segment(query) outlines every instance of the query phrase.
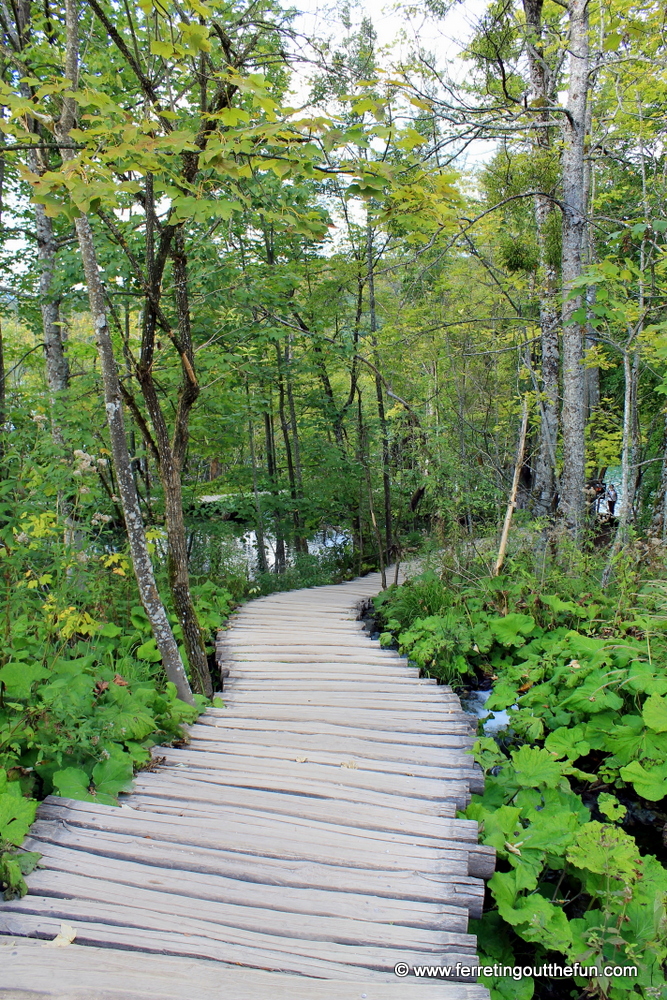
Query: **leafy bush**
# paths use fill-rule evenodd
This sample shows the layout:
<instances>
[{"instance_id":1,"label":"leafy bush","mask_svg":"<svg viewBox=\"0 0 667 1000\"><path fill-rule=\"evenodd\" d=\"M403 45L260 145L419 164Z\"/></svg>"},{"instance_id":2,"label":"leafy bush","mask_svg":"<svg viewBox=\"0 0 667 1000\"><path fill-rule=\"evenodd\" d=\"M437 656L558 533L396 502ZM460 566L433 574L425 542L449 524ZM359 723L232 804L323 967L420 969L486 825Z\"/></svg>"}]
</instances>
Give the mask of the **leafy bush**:
<instances>
[{"instance_id":1,"label":"leafy bush","mask_svg":"<svg viewBox=\"0 0 667 1000\"><path fill-rule=\"evenodd\" d=\"M25 895L27 887L23 877L35 868L40 856L34 852L16 851L23 840L34 818L37 804L34 800L25 797L18 782L9 782L5 769L0 767L0 886L4 887L4 895L7 899Z\"/></svg>"},{"instance_id":2,"label":"leafy bush","mask_svg":"<svg viewBox=\"0 0 667 1000\"><path fill-rule=\"evenodd\" d=\"M489 883L491 906L476 926L484 963L541 965L549 961L586 966L638 965L639 977L605 979L601 974L572 981L592 995L617 1000L630 994L647 998L667 995L663 967L667 959L667 874L658 838L637 828L643 816L667 824L667 689L664 596L660 588L645 588L641 615L624 592L602 594L589 577L569 577L559 568L538 587L534 576L515 564L504 577L440 581L433 574L382 594L375 604L386 626L385 641L393 641L428 673L457 682L474 675L496 681L486 708L507 710L511 726L498 740L481 735L474 752L487 777L484 795L475 796L465 815L479 822L481 840L497 849L497 870ZM537 986L532 980L487 980L494 1000L529 1000Z\"/></svg>"}]
</instances>

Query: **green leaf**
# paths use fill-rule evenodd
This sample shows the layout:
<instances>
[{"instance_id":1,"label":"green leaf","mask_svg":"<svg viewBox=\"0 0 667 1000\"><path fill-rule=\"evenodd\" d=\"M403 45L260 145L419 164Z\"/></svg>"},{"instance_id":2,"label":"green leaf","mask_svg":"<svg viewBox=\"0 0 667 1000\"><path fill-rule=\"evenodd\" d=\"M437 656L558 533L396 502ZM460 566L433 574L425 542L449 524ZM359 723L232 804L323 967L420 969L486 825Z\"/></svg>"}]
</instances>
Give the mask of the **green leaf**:
<instances>
[{"instance_id":1,"label":"green leaf","mask_svg":"<svg viewBox=\"0 0 667 1000\"><path fill-rule=\"evenodd\" d=\"M582 826L577 833L575 842L567 852L567 859L578 868L623 882L636 880L641 874L641 861L637 846L633 838L617 827L593 821Z\"/></svg>"},{"instance_id":2,"label":"green leaf","mask_svg":"<svg viewBox=\"0 0 667 1000\"><path fill-rule=\"evenodd\" d=\"M118 626L113 623L107 623L99 630L99 635L106 637L114 638L122 633L122 629Z\"/></svg>"},{"instance_id":3,"label":"green leaf","mask_svg":"<svg viewBox=\"0 0 667 1000\"><path fill-rule=\"evenodd\" d=\"M31 688L37 681L46 679L50 676L49 672L38 664L18 663L7 663L0 671L0 680L5 686L7 695L11 698L26 699L30 696Z\"/></svg>"},{"instance_id":4,"label":"green leaf","mask_svg":"<svg viewBox=\"0 0 667 1000\"><path fill-rule=\"evenodd\" d=\"M113 756L95 765L92 776L95 783L95 789L98 796L109 796L112 800L112 804L116 804L115 797L122 791L129 791L132 785L133 769L131 757L126 754Z\"/></svg>"},{"instance_id":5,"label":"green leaf","mask_svg":"<svg viewBox=\"0 0 667 1000\"><path fill-rule=\"evenodd\" d=\"M526 638L535 628L535 621L532 616L516 613L511 613L502 618L490 619L488 625L492 633L499 643L508 647L524 645Z\"/></svg>"},{"instance_id":6,"label":"green leaf","mask_svg":"<svg viewBox=\"0 0 667 1000\"><path fill-rule=\"evenodd\" d=\"M64 797L85 801L93 801L93 796L89 793L90 777L82 769L74 767L69 767L55 772L52 779L54 787L58 790L58 794Z\"/></svg>"},{"instance_id":7,"label":"green leaf","mask_svg":"<svg viewBox=\"0 0 667 1000\"><path fill-rule=\"evenodd\" d=\"M637 794L650 801L658 801L667 795L667 764L647 769L637 760L620 769L620 775L623 780L632 784Z\"/></svg>"},{"instance_id":8,"label":"green leaf","mask_svg":"<svg viewBox=\"0 0 667 1000\"><path fill-rule=\"evenodd\" d=\"M647 726L654 731L660 733L667 732L667 698L661 697L657 694L653 694L645 701L642 711L642 716Z\"/></svg>"},{"instance_id":9,"label":"green leaf","mask_svg":"<svg viewBox=\"0 0 667 1000\"><path fill-rule=\"evenodd\" d=\"M161 659L161 655L153 638L151 638L137 648L135 655L139 659L146 660L150 662L159 662Z\"/></svg>"},{"instance_id":10,"label":"green leaf","mask_svg":"<svg viewBox=\"0 0 667 1000\"><path fill-rule=\"evenodd\" d=\"M537 883L537 878L526 870L519 869L509 873L496 872L489 882L489 886L497 903L500 915L513 926L515 931L523 940L539 942L549 949L565 951L571 942L572 937L567 918L563 911L537 892L527 895L520 895L521 890L534 888Z\"/></svg>"},{"instance_id":11,"label":"green leaf","mask_svg":"<svg viewBox=\"0 0 667 1000\"><path fill-rule=\"evenodd\" d=\"M167 59L171 58L177 54L177 50L172 43L153 39L150 43L150 50L152 54L160 56Z\"/></svg>"},{"instance_id":12,"label":"green leaf","mask_svg":"<svg viewBox=\"0 0 667 1000\"><path fill-rule=\"evenodd\" d=\"M5 770L0 770L0 774L5 777L4 785L0 787L0 842L6 842L19 846L28 832L30 825L34 820L37 805L36 801L25 797L18 782L7 782Z\"/></svg>"},{"instance_id":13,"label":"green leaf","mask_svg":"<svg viewBox=\"0 0 667 1000\"><path fill-rule=\"evenodd\" d=\"M545 748L559 758L565 757L569 760L575 760L580 757L585 756L590 752L590 744L583 739L584 728L581 724L571 728L561 727L550 733L545 740Z\"/></svg>"},{"instance_id":14,"label":"green leaf","mask_svg":"<svg viewBox=\"0 0 667 1000\"><path fill-rule=\"evenodd\" d=\"M602 793L598 796L597 805L601 813L614 822L621 821L627 812L626 807L621 804L616 797L608 793Z\"/></svg>"},{"instance_id":15,"label":"green leaf","mask_svg":"<svg viewBox=\"0 0 667 1000\"><path fill-rule=\"evenodd\" d=\"M512 753L511 758L515 773L515 780L521 787L537 787L544 785L554 789L563 779L562 767L547 750L533 747L524 746Z\"/></svg>"},{"instance_id":16,"label":"green leaf","mask_svg":"<svg viewBox=\"0 0 667 1000\"><path fill-rule=\"evenodd\" d=\"M622 41L622 35L617 32L613 31L606 35L603 44L603 49L606 51L617 51Z\"/></svg>"}]
</instances>

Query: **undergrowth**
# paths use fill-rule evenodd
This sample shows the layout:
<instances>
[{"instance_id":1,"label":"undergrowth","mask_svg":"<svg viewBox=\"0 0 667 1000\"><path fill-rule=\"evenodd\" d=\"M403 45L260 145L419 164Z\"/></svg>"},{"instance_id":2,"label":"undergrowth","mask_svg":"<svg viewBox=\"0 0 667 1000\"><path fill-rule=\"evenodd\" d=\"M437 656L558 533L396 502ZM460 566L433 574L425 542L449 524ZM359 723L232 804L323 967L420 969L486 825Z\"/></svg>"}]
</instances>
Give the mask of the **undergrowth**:
<instances>
[{"instance_id":1,"label":"undergrowth","mask_svg":"<svg viewBox=\"0 0 667 1000\"><path fill-rule=\"evenodd\" d=\"M497 579L470 566L458 572L450 566L442 575L431 571L379 596L375 603L384 625L383 642L393 642L427 673L456 686L494 686L486 708L509 711L509 728L494 739L481 733L473 751L486 776L485 793L475 796L464 815L479 822L481 840L497 850L497 868L488 885L486 913L472 928L478 935L482 964L539 966L551 962L597 967L598 975L559 981L482 978L495 1000L528 1000L532 997L665 998L667 949L667 617L667 586L640 580L631 554L618 570L614 592L600 590L595 559L560 563L536 573L534 557L517 557ZM638 966L638 975L607 977L601 973L605 966Z\"/></svg>"}]
</instances>

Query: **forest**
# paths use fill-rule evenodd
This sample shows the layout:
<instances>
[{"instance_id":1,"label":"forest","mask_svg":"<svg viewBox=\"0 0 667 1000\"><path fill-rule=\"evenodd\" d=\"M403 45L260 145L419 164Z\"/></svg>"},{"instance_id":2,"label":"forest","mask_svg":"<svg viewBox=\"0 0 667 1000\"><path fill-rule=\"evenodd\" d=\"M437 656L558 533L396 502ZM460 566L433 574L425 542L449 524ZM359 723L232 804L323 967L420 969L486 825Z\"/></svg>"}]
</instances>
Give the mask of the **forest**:
<instances>
[{"instance_id":1,"label":"forest","mask_svg":"<svg viewBox=\"0 0 667 1000\"><path fill-rule=\"evenodd\" d=\"M483 979L494 999L667 997L667 156L667 22L658 0L493 0L483 9L452 0L398 4L396 44L381 43L369 13L344 3L310 35L296 9L272 0L14 0L0 4L0 493L0 877L6 896L21 895L38 857L18 850L40 800L51 793L113 805L158 744L177 739L220 688L213 651L216 632L238 604L255 596L382 572L385 588L374 604L380 643L403 651L425 673L509 720L499 729L480 721L476 756L488 779L466 812L499 857L477 932L482 957L532 966L548 960L638 966L638 976L569 981ZM461 35L454 58L439 45L454 15ZM415 566L413 578L397 587L394 566Z\"/></svg>"}]
</instances>

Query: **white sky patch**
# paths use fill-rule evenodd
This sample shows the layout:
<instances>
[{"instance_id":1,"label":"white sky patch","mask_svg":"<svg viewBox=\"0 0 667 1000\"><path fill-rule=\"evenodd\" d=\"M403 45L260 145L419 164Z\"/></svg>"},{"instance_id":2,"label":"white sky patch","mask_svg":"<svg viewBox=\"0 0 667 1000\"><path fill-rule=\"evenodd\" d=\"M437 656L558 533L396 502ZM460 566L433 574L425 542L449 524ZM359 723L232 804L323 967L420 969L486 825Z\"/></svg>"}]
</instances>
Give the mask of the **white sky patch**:
<instances>
[{"instance_id":1,"label":"white sky patch","mask_svg":"<svg viewBox=\"0 0 667 1000\"><path fill-rule=\"evenodd\" d=\"M403 3L384 0L351 0L349 14L352 32L357 29L364 17L369 17L375 29L381 64L390 67L408 59L415 51L426 50L434 59L438 69L451 83L462 83L470 73L470 64L459 56L470 41L481 18L488 6L488 0L462 0L454 4L445 18L437 18L424 11L422 0L407 0ZM308 39L331 39L334 45L344 40L346 32L336 3L324 3L320 0L298 0L288 6L299 11L293 25L298 33ZM477 139L467 148L457 164L462 169L473 169L487 162L496 150L496 143ZM298 106L307 102L309 80L317 70L305 60L300 70L296 69L292 86L291 99Z\"/></svg>"}]
</instances>

